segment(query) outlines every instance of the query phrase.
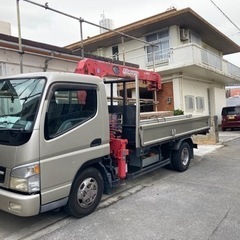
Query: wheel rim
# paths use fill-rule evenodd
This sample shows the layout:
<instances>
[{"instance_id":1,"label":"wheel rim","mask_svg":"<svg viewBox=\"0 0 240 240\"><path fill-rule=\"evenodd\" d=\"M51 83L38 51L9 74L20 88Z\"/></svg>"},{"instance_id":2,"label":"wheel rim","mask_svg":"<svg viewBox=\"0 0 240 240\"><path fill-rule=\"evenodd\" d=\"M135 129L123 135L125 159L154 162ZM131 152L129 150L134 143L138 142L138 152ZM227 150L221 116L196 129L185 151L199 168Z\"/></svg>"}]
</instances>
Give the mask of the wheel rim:
<instances>
[{"instance_id":1,"label":"wheel rim","mask_svg":"<svg viewBox=\"0 0 240 240\"><path fill-rule=\"evenodd\" d=\"M83 208L87 208L93 204L97 196L98 190L98 185L97 181L93 178L87 178L81 183L78 190L77 199L79 205Z\"/></svg>"},{"instance_id":2,"label":"wheel rim","mask_svg":"<svg viewBox=\"0 0 240 240\"><path fill-rule=\"evenodd\" d=\"M183 165L186 166L188 164L189 160L189 152L187 148L183 148L181 156L181 160Z\"/></svg>"}]
</instances>

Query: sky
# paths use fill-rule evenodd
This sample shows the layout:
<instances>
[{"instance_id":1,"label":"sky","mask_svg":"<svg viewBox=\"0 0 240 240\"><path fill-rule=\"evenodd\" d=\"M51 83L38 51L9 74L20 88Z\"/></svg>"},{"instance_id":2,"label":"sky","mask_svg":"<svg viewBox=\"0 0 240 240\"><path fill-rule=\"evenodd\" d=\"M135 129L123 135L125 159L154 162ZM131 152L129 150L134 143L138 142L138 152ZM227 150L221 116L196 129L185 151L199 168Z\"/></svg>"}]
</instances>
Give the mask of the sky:
<instances>
[{"instance_id":1,"label":"sky","mask_svg":"<svg viewBox=\"0 0 240 240\"><path fill-rule=\"evenodd\" d=\"M189 7L220 31L240 46L240 1L234 0L147 0L131 0L122 0L120 1L106 0L33 0L32 1L44 6L47 1L49 7L78 18L82 18L87 21L98 24L103 13L105 17L114 20L114 27L117 28L142 19L164 12L168 9L174 7L179 10L184 8ZM75 42L80 41L80 25L78 20L70 18L24 1L25 0L19 0L20 12L21 34L23 38L62 47ZM0 20L11 24L11 32L13 36L18 36L18 28L16 0L0 0ZM83 38L91 37L100 33L99 28L83 23ZM240 53L224 56L228 61L240 67ZM215 6L216 4L224 13L224 14Z\"/></svg>"}]
</instances>

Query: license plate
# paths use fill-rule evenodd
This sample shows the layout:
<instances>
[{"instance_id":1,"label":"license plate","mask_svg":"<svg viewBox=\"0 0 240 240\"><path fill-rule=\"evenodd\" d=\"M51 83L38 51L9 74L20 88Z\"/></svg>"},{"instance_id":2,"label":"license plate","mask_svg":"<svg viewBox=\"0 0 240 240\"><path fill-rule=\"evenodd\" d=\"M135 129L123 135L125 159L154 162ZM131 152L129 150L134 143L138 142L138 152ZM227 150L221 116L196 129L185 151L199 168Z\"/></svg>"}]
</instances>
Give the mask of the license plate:
<instances>
[{"instance_id":1,"label":"license plate","mask_svg":"<svg viewBox=\"0 0 240 240\"><path fill-rule=\"evenodd\" d=\"M235 116L228 116L228 119L235 119Z\"/></svg>"}]
</instances>

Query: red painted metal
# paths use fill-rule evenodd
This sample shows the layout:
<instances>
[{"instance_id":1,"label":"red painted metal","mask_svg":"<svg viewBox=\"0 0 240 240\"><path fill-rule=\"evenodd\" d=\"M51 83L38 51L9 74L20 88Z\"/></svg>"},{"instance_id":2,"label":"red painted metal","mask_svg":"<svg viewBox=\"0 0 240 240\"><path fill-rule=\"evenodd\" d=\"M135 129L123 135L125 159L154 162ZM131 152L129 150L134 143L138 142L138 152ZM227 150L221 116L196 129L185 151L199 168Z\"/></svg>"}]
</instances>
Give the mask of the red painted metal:
<instances>
[{"instance_id":1,"label":"red painted metal","mask_svg":"<svg viewBox=\"0 0 240 240\"><path fill-rule=\"evenodd\" d=\"M155 90L157 91L161 89L161 78L159 74L155 72L146 70L144 70L132 67L125 66L107 62L105 62L93 59L86 58L86 59L79 61L76 69L75 72L76 73L92 75L102 77L109 77L128 78L132 78L134 79L135 74L137 74L139 80L142 80L148 83L148 90Z\"/></svg>"},{"instance_id":2,"label":"red painted metal","mask_svg":"<svg viewBox=\"0 0 240 240\"><path fill-rule=\"evenodd\" d=\"M110 140L110 144L111 154L113 157L117 162L117 166L118 166L117 170L117 174L119 178L123 179L126 178L127 168L126 157L129 153L129 151L130 150L126 149L127 141L128 143L127 139L123 139L113 138Z\"/></svg>"}]
</instances>

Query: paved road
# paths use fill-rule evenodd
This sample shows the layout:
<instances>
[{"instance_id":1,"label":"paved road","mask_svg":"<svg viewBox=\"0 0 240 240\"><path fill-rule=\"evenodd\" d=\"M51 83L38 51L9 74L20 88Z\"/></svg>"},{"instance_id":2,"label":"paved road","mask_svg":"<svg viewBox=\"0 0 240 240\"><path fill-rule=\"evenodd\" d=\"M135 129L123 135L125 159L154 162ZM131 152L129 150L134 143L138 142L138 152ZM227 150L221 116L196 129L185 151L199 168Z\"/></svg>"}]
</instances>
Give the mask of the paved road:
<instances>
[{"instance_id":1,"label":"paved road","mask_svg":"<svg viewBox=\"0 0 240 240\"><path fill-rule=\"evenodd\" d=\"M216 240L234 240L240 239L240 190L239 186L240 178L240 162L239 153L240 139L227 142L224 147L222 147L211 153L206 155L201 159L198 157L193 161L188 171L183 173L178 173L165 169L160 169L142 178L127 185L131 188L120 193L111 198L105 200L101 205L99 209L89 216L82 219L76 219L69 217L63 212L51 212L32 218L21 218L0 212L0 239L41 239L45 240L60 239L102 240L109 239L119 240L131 239L142 240L140 239L192 240Z\"/></svg>"}]
</instances>

